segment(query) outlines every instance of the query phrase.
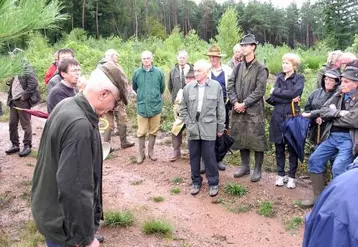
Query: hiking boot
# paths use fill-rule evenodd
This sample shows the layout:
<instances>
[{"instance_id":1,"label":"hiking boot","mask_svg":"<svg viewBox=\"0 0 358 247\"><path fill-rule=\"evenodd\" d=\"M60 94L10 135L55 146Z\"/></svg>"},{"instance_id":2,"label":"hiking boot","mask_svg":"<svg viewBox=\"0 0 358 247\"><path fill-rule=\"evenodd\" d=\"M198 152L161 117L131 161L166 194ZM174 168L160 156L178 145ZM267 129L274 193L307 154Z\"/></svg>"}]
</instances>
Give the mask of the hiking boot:
<instances>
[{"instance_id":1,"label":"hiking boot","mask_svg":"<svg viewBox=\"0 0 358 247\"><path fill-rule=\"evenodd\" d=\"M27 145L26 144L21 152L19 152L19 156L21 157L25 157L31 153L31 147Z\"/></svg>"},{"instance_id":2,"label":"hiking boot","mask_svg":"<svg viewBox=\"0 0 358 247\"><path fill-rule=\"evenodd\" d=\"M145 158L145 136L143 136L138 138L138 156L136 162L138 164L142 164L144 162Z\"/></svg>"},{"instance_id":3,"label":"hiking boot","mask_svg":"<svg viewBox=\"0 0 358 247\"><path fill-rule=\"evenodd\" d=\"M323 173L315 174L311 173L310 176L312 183L313 188L313 192L314 196L310 199L301 201L301 207L306 208L308 208L313 207L316 200L321 193L324 189L325 185L325 178Z\"/></svg>"},{"instance_id":4,"label":"hiking boot","mask_svg":"<svg viewBox=\"0 0 358 247\"><path fill-rule=\"evenodd\" d=\"M282 176L278 176L277 175L275 184L277 187L281 187L284 186L284 182L285 184L284 179L286 177Z\"/></svg>"},{"instance_id":5,"label":"hiking boot","mask_svg":"<svg viewBox=\"0 0 358 247\"><path fill-rule=\"evenodd\" d=\"M200 191L201 185L192 185L190 192L192 195L195 195L199 193Z\"/></svg>"},{"instance_id":6,"label":"hiking boot","mask_svg":"<svg viewBox=\"0 0 358 247\"><path fill-rule=\"evenodd\" d=\"M214 185L216 186L210 186L209 191L209 195L212 197L216 196L218 193L219 188L218 185Z\"/></svg>"},{"instance_id":7,"label":"hiking boot","mask_svg":"<svg viewBox=\"0 0 358 247\"><path fill-rule=\"evenodd\" d=\"M121 124L119 125L118 126L118 131L120 138L121 144L121 148L123 149L134 146L136 144L133 142L131 142L127 140L127 125Z\"/></svg>"},{"instance_id":8,"label":"hiking boot","mask_svg":"<svg viewBox=\"0 0 358 247\"><path fill-rule=\"evenodd\" d=\"M148 156L152 161L156 161L157 159L157 158L154 154L154 148L156 137L155 135L149 135L148 151Z\"/></svg>"},{"instance_id":9,"label":"hiking boot","mask_svg":"<svg viewBox=\"0 0 358 247\"><path fill-rule=\"evenodd\" d=\"M226 170L226 167L224 163L220 161L219 163L218 161L218 169L222 171Z\"/></svg>"},{"instance_id":10,"label":"hiking boot","mask_svg":"<svg viewBox=\"0 0 358 247\"><path fill-rule=\"evenodd\" d=\"M20 149L18 145L12 145L10 148L5 151L5 153L9 155L10 154L12 154L20 151Z\"/></svg>"}]
</instances>

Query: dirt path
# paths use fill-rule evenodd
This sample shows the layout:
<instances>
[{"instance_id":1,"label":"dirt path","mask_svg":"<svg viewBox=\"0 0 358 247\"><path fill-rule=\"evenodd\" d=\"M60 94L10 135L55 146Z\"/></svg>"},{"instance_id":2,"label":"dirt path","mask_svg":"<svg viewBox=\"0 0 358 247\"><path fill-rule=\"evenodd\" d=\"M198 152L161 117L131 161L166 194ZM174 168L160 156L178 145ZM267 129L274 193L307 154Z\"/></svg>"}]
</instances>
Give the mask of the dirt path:
<instances>
[{"instance_id":1,"label":"dirt path","mask_svg":"<svg viewBox=\"0 0 358 247\"><path fill-rule=\"evenodd\" d=\"M295 200L302 199L310 192L304 182L300 181L297 189L277 188L273 185L275 175L271 173L264 173L261 182L253 184L249 182L249 178L235 179L232 176L236 168L231 166L225 171L220 173L220 192L216 199L209 198L207 184L198 195L194 197L190 195L190 172L187 156L173 163L167 161L170 154L171 149L164 136L156 148L156 153L159 158L157 162L153 162L146 159L142 165L133 164L131 160L136 153L136 146L125 150L118 150L104 163L104 207L105 211L131 210L135 217L135 224L127 228L102 228L101 233L105 236L106 240L102 246L124 247L175 246L254 246L301 246L303 231L302 225L293 232L285 230L285 222L295 217L302 217L306 213L293 204ZM8 123L0 123L0 195L3 201L0 208L0 227L14 242L20 238L19 233L23 227L25 222L31 219L31 215L29 207L29 192L32 174L36 160L32 157L20 158L16 155L6 156L3 151L8 147ZM141 231L142 222L152 218L167 219L174 227L173 238L165 238L158 236L146 236ZM223 186L229 182L236 182L248 187L248 194L239 199L231 197L224 193ZM271 201L276 214L273 218L263 217L256 212L260 201ZM33 118L34 149L37 149L44 121ZM246 213L232 213L227 209L246 204L253 208ZM150 199L155 196L163 196L165 201L157 203ZM169 191L174 187L180 188L181 192L173 196ZM182 178L182 182L173 185L172 179L176 177ZM114 136L114 145L119 146L119 138Z\"/></svg>"}]
</instances>

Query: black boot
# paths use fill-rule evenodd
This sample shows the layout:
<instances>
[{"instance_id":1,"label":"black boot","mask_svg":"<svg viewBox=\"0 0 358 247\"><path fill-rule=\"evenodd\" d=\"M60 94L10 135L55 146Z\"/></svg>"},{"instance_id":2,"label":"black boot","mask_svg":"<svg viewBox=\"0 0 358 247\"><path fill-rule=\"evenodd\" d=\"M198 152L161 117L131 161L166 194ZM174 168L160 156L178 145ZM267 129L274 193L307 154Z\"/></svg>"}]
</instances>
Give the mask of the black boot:
<instances>
[{"instance_id":1,"label":"black boot","mask_svg":"<svg viewBox=\"0 0 358 247\"><path fill-rule=\"evenodd\" d=\"M12 145L12 146L4 152L7 154L12 154L20 151L20 149L18 145Z\"/></svg>"},{"instance_id":2,"label":"black boot","mask_svg":"<svg viewBox=\"0 0 358 247\"><path fill-rule=\"evenodd\" d=\"M31 153L31 147L29 145L25 145L23 149L19 154L20 157L25 157Z\"/></svg>"},{"instance_id":3,"label":"black boot","mask_svg":"<svg viewBox=\"0 0 358 247\"><path fill-rule=\"evenodd\" d=\"M250 159L250 151L246 149L242 149L244 150L240 150L240 152L242 164L234 174L235 179L236 178L239 178L250 174L250 169L249 165Z\"/></svg>"},{"instance_id":4,"label":"black boot","mask_svg":"<svg viewBox=\"0 0 358 247\"><path fill-rule=\"evenodd\" d=\"M222 171L226 170L226 165L221 161L219 161L218 164L218 169Z\"/></svg>"},{"instance_id":5,"label":"black boot","mask_svg":"<svg viewBox=\"0 0 358 247\"><path fill-rule=\"evenodd\" d=\"M256 182L260 181L261 177L261 172L263 161L264 156L264 152L255 152L255 166L254 171L250 179L251 182Z\"/></svg>"}]
</instances>

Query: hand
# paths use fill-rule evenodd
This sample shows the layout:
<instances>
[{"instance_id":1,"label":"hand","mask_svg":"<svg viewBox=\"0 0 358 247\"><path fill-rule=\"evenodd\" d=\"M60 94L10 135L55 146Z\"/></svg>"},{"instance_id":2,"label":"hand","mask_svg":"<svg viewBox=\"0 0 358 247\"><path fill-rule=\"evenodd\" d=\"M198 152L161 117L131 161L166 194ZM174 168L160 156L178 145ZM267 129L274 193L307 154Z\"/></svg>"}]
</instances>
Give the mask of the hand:
<instances>
[{"instance_id":1,"label":"hand","mask_svg":"<svg viewBox=\"0 0 358 247\"><path fill-rule=\"evenodd\" d=\"M300 96L298 96L293 99L291 100L294 102L299 102L301 100Z\"/></svg>"},{"instance_id":2,"label":"hand","mask_svg":"<svg viewBox=\"0 0 358 247\"><path fill-rule=\"evenodd\" d=\"M318 125L320 125L324 122L323 121L321 117L317 117L319 118L315 118L317 119L315 120Z\"/></svg>"},{"instance_id":3,"label":"hand","mask_svg":"<svg viewBox=\"0 0 358 247\"><path fill-rule=\"evenodd\" d=\"M220 137L223 135L223 132L217 132L217 136Z\"/></svg>"},{"instance_id":4,"label":"hand","mask_svg":"<svg viewBox=\"0 0 358 247\"><path fill-rule=\"evenodd\" d=\"M336 105L332 104L330 104L329 107L330 109L337 110Z\"/></svg>"},{"instance_id":5,"label":"hand","mask_svg":"<svg viewBox=\"0 0 358 247\"><path fill-rule=\"evenodd\" d=\"M309 112L303 112L301 115L306 118L310 118L311 117L311 113Z\"/></svg>"},{"instance_id":6,"label":"hand","mask_svg":"<svg viewBox=\"0 0 358 247\"><path fill-rule=\"evenodd\" d=\"M89 245L85 246L88 247L99 247L100 245L99 241L95 238L94 238L93 242Z\"/></svg>"},{"instance_id":7,"label":"hand","mask_svg":"<svg viewBox=\"0 0 358 247\"><path fill-rule=\"evenodd\" d=\"M245 112L246 109L243 103L235 103L235 108L234 108L236 112L242 113L240 112Z\"/></svg>"},{"instance_id":8,"label":"hand","mask_svg":"<svg viewBox=\"0 0 358 247\"><path fill-rule=\"evenodd\" d=\"M350 113L348 112L350 111L342 110L341 110L339 114L342 118L344 116Z\"/></svg>"}]
</instances>

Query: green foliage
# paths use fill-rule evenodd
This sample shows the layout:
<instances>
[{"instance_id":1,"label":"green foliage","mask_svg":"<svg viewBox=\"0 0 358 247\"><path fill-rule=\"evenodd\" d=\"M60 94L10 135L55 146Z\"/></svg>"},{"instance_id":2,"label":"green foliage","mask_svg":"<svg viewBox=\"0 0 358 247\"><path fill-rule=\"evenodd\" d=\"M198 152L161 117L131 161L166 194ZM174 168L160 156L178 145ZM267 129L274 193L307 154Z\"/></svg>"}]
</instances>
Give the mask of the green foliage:
<instances>
[{"instance_id":1,"label":"green foliage","mask_svg":"<svg viewBox=\"0 0 358 247\"><path fill-rule=\"evenodd\" d=\"M180 188L176 187L175 187L171 189L170 192L172 195L175 195L180 193L181 192Z\"/></svg>"},{"instance_id":2,"label":"green foliage","mask_svg":"<svg viewBox=\"0 0 358 247\"><path fill-rule=\"evenodd\" d=\"M263 216L266 217L273 217L275 214L275 212L274 212L272 203L267 201L262 201L264 202L261 202L259 206L259 210L258 213Z\"/></svg>"},{"instance_id":3,"label":"green foliage","mask_svg":"<svg viewBox=\"0 0 358 247\"><path fill-rule=\"evenodd\" d=\"M229 183L225 185L224 190L227 193L231 195L241 197L247 194L248 190L247 188L239 184L235 183Z\"/></svg>"},{"instance_id":4,"label":"green foliage","mask_svg":"<svg viewBox=\"0 0 358 247\"><path fill-rule=\"evenodd\" d=\"M170 235L173 231L173 227L169 222L165 220L160 220L152 219L147 221L143 224L142 229L143 233L147 234L151 234Z\"/></svg>"},{"instance_id":5,"label":"green foliage","mask_svg":"<svg viewBox=\"0 0 358 247\"><path fill-rule=\"evenodd\" d=\"M239 205L235 205L231 207L228 208L229 211L237 214L242 213L249 212L247 211L251 210L252 207L249 205L245 204L241 204Z\"/></svg>"},{"instance_id":6,"label":"green foliage","mask_svg":"<svg viewBox=\"0 0 358 247\"><path fill-rule=\"evenodd\" d=\"M303 223L303 218L301 217L295 217L290 220L286 222L285 227L285 228L287 231L292 230L297 230Z\"/></svg>"},{"instance_id":7,"label":"green foliage","mask_svg":"<svg viewBox=\"0 0 358 247\"><path fill-rule=\"evenodd\" d=\"M349 47L347 51L358 54L358 34L355 34L353 43L351 47Z\"/></svg>"},{"instance_id":8,"label":"green foliage","mask_svg":"<svg viewBox=\"0 0 358 247\"><path fill-rule=\"evenodd\" d=\"M125 227L132 226L134 222L134 216L132 212L128 210L124 210L126 211L117 212L119 211L114 211L106 212L105 215L104 226L111 227Z\"/></svg>"},{"instance_id":9,"label":"green foliage","mask_svg":"<svg viewBox=\"0 0 358 247\"><path fill-rule=\"evenodd\" d=\"M217 28L218 30L218 34L216 37L216 39L223 53L230 57L233 55L233 48L235 44L236 44L242 39L243 33L242 29L238 23L238 22L237 18L238 14L235 8L228 8L219 21L219 24Z\"/></svg>"},{"instance_id":10,"label":"green foliage","mask_svg":"<svg viewBox=\"0 0 358 247\"><path fill-rule=\"evenodd\" d=\"M155 196L157 197L152 197L152 201L155 202L163 202L164 201L164 197L160 196Z\"/></svg>"},{"instance_id":11,"label":"green foliage","mask_svg":"<svg viewBox=\"0 0 358 247\"><path fill-rule=\"evenodd\" d=\"M22 230L20 234L20 241L18 245L18 246L35 247L40 246L38 245L44 242L44 237L38 232L35 224L34 221L28 221L25 226Z\"/></svg>"},{"instance_id":12,"label":"green foliage","mask_svg":"<svg viewBox=\"0 0 358 247\"><path fill-rule=\"evenodd\" d=\"M179 184L183 182L183 178L181 177L175 177L171 179L171 182L175 184Z\"/></svg>"}]
</instances>

